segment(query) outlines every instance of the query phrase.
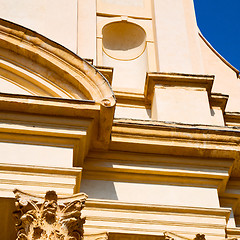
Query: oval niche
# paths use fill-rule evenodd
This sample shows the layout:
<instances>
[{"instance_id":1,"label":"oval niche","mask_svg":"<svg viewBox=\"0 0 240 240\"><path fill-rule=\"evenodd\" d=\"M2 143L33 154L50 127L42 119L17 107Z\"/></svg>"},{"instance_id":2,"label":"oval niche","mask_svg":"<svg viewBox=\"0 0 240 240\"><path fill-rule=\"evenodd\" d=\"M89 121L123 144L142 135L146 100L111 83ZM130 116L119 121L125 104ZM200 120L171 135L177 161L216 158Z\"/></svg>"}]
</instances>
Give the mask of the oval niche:
<instances>
[{"instance_id":1,"label":"oval niche","mask_svg":"<svg viewBox=\"0 0 240 240\"><path fill-rule=\"evenodd\" d=\"M144 52L146 45L146 34L144 30L139 26L135 24L124 21L116 22L108 24L104 27L102 31L103 37L103 51L110 57L119 60L132 60L140 56Z\"/></svg>"}]
</instances>

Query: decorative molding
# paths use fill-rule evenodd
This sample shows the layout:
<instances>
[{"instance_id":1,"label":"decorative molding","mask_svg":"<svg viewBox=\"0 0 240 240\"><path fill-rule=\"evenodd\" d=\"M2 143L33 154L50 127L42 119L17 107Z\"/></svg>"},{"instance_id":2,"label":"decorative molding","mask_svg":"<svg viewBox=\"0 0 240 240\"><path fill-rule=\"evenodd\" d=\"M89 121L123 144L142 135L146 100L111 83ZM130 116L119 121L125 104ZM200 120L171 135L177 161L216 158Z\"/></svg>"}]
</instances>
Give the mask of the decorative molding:
<instances>
[{"instance_id":1,"label":"decorative molding","mask_svg":"<svg viewBox=\"0 0 240 240\"><path fill-rule=\"evenodd\" d=\"M97 148L107 148L110 141L110 137L116 102L115 96L109 83L104 76L104 72L111 75L112 70L104 68L101 73L92 65L64 47L37 33L6 20L0 19L0 41L1 55L0 69L12 76L11 81L17 85L21 85L25 89L29 89L30 93L37 96L29 96L14 94L1 94L0 99L1 110L3 108L8 111L19 111L44 114L49 115L59 115L67 114L75 117L90 118L94 119L95 127L98 131L94 136L93 145Z\"/></svg>"},{"instance_id":2,"label":"decorative molding","mask_svg":"<svg viewBox=\"0 0 240 240\"><path fill-rule=\"evenodd\" d=\"M107 232L102 232L100 233L84 234L84 240L108 240L109 238L109 233Z\"/></svg>"},{"instance_id":3,"label":"decorative molding","mask_svg":"<svg viewBox=\"0 0 240 240\"><path fill-rule=\"evenodd\" d=\"M230 240L236 240L240 239L240 228L238 227L234 228L227 228L226 231L227 239Z\"/></svg>"},{"instance_id":4,"label":"decorative molding","mask_svg":"<svg viewBox=\"0 0 240 240\"><path fill-rule=\"evenodd\" d=\"M203 89L207 91L209 96L211 95L211 91L214 80L214 76L212 75L204 75L182 74L176 73L154 72L149 72L151 73L147 73L146 78L144 94L146 99L146 101L151 102L154 94L154 91L155 85L170 86L188 87L192 88Z\"/></svg>"},{"instance_id":5,"label":"decorative molding","mask_svg":"<svg viewBox=\"0 0 240 240\"><path fill-rule=\"evenodd\" d=\"M240 127L240 112L225 112L224 117L225 122L227 126Z\"/></svg>"},{"instance_id":6,"label":"decorative molding","mask_svg":"<svg viewBox=\"0 0 240 240\"><path fill-rule=\"evenodd\" d=\"M226 108L229 97L229 95L226 95L218 93L211 93L210 103L212 107L220 107L224 114Z\"/></svg>"},{"instance_id":7,"label":"decorative molding","mask_svg":"<svg viewBox=\"0 0 240 240\"><path fill-rule=\"evenodd\" d=\"M1 173L0 178L0 193L1 197L12 198L13 196L12 192L16 186L21 186L21 189L30 193L43 194L49 189L59 192L61 196L67 196L70 194L79 193L82 172L82 168L78 167L67 168L53 167L36 166L17 164L8 164L0 163L0 170Z\"/></svg>"},{"instance_id":8,"label":"decorative molding","mask_svg":"<svg viewBox=\"0 0 240 240\"><path fill-rule=\"evenodd\" d=\"M193 239L196 240L206 240L205 235L203 234L197 234L195 238Z\"/></svg>"},{"instance_id":9,"label":"decorative molding","mask_svg":"<svg viewBox=\"0 0 240 240\"><path fill-rule=\"evenodd\" d=\"M175 233L169 232L164 232L164 234L165 240L192 240L189 238L187 238L183 236L181 236Z\"/></svg>"},{"instance_id":10,"label":"decorative molding","mask_svg":"<svg viewBox=\"0 0 240 240\"><path fill-rule=\"evenodd\" d=\"M192 238L187 237L171 232L165 232L162 234L155 235L145 234L128 233L114 232L104 232L102 233L92 234L84 235L84 239L87 240L144 240L142 239L146 240L206 240L205 235L203 234L196 234L196 236L194 239Z\"/></svg>"},{"instance_id":11,"label":"decorative molding","mask_svg":"<svg viewBox=\"0 0 240 240\"><path fill-rule=\"evenodd\" d=\"M227 208L214 208L192 207L179 206L163 205L154 204L132 203L124 202L112 200L107 200L93 199L89 198L86 203L86 208L83 210L87 213L91 211L100 211L102 210L110 212L114 211L123 213L128 212L136 214L140 214L142 220L142 214L148 214L146 215L152 214L152 218L148 219L151 223L155 215L159 216L161 214L165 215L163 216L169 215L169 221L171 221L174 215L178 216L185 215L199 218L203 218L211 216L214 218L224 219L224 225L219 224L220 228L225 226L225 219L228 220L230 216L231 209ZM213 223L209 223L203 222L206 228L211 225L216 228L217 225ZM200 222L191 222L190 225L195 227L199 226ZM134 223L134 219L125 219ZM184 222L182 222L182 226L186 226ZM105 217L111 218L110 215ZM136 217L135 223L138 221ZM92 217L98 217L93 215ZM148 221L145 218L144 221ZM90 214L87 216L90 217Z\"/></svg>"},{"instance_id":12,"label":"decorative molding","mask_svg":"<svg viewBox=\"0 0 240 240\"><path fill-rule=\"evenodd\" d=\"M96 66L96 68L108 81L110 85L112 85L113 73L114 69L111 67L100 66Z\"/></svg>"},{"instance_id":13,"label":"decorative molding","mask_svg":"<svg viewBox=\"0 0 240 240\"><path fill-rule=\"evenodd\" d=\"M81 217L81 210L84 208L87 195L83 193L77 194L67 198L58 198L58 197L55 191L48 191L44 197L36 196L25 193L19 190L14 190L16 201L16 206L17 210L13 212L16 219L17 240L46 240L79 240L83 239L83 225L86 219Z\"/></svg>"},{"instance_id":14,"label":"decorative molding","mask_svg":"<svg viewBox=\"0 0 240 240\"><path fill-rule=\"evenodd\" d=\"M26 61L34 60L34 62L48 71L49 76L51 71L63 78L67 85L66 89L62 88L58 86L61 91L65 91L72 95L73 88L76 92L74 98L76 98L79 93L83 94L87 99L92 100L98 103L101 103L103 99L108 99L109 105L114 106L116 102L115 99L114 94L108 82L98 70L92 65L64 47L37 33L18 25L2 19L0 19L0 47L5 50L21 57L15 57L16 61L22 57L26 58L24 62L20 62L22 67ZM52 85L53 82L49 81Z\"/></svg>"},{"instance_id":15,"label":"decorative molding","mask_svg":"<svg viewBox=\"0 0 240 240\"><path fill-rule=\"evenodd\" d=\"M240 149L238 143L240 140L240 129L229 127L210 126L193 124L183 124L160 121L143 120L121 119L115 119L114 122L112 132L112 141L110 147L111 150L123 150L133 152L139 152L163 154L169 154L169 149L171 149L170 153L174 155L189 156L219 158L233 159L237 157Z\"/></svg>"},{"instance_id":16,"label":"decorative molding","mask_svg":"<svg viewBox=\"0 0 240 240\"><path fill-rule=\"evenodd\" d=\"M146 102L144 94L137 92L133 92L126 90L120 90L114 89L114 91L117 101L117 106L133 107L138 108L149 108L150 110L151 106L150 103L148 103Z\"/></svg>"}]
</instances>

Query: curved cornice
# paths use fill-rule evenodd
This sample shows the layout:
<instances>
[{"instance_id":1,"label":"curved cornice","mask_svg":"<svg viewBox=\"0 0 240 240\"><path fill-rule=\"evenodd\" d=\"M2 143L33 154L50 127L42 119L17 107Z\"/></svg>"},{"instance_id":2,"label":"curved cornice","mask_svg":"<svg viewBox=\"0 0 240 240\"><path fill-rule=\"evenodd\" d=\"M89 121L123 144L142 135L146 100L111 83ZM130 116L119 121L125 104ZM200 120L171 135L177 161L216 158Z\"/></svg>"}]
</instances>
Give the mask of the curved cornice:
<instances>
[{"instance_id":1,"label":"curved cornice","mask_svg":"<svg viewBox=\"0 0 240 240\"><path fill-rule=\"evenodd\" d=\"M99 103L105 107L114 107L116 102L114 94L107 80L97 69L86 61L62 46L35 32L23 27L0 18L0 48L7 50L26 58L29 59L38 65L45 68L61 77L72 86L79 91L79 95L84 95L88 100L93 100L97 103ZM63 92L71 94L71 88L64 88ZM61 90L61 86L57 86L57 87Z\"/></svg>"}]
</instances>

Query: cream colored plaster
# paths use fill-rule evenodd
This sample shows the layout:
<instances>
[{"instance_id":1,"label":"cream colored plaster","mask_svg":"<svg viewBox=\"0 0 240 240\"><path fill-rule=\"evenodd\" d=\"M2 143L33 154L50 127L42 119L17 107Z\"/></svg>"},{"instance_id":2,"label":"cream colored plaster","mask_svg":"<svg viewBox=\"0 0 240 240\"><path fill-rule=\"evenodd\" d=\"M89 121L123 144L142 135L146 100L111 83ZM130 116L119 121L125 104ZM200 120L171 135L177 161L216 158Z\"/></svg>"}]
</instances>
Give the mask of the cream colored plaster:
<instances>
[{"instance_id":1,"label":"cream colored plaster","mask_svg":"<svg viewBox=\"0 0 240 240\"><path fill-rule=\"evenodd\" d=\"M147 0L101 0L97 0L97 13L99 14L127 16L131 16L141 18L151 18L151 1Z\"/></svg>"},{"instance_id":2,"label":"cream colored plaster","mask_svg":"<svg viewBox=\"0 0 240 240\"><path fill-rule=\"evenodd\" d=\"M194 5L194 1L192 0L182 0L183 5L184 9L184 14L186 23L186 27L188 39L188 44L190 55L191 62L192 66L192 72L194 73L201 74L204 72L204 68L201 51L199 39L198 34L198 27L197 25L195 12Z\"/></svg>"},{"instance_id":3,"label":"cream colored plaster","mask_svg":"<svg viewBox=\"0 0 240 240\"><path fill-rule=\"evenodd\" d=\"M214 107L210 109L212 122L212 125L225 126L225 120L224 122L223 112L221 108L219 107Z\"/></svg>"},{"instance_id":4,"label":"cream colored plaster","mask_svg":"<svg viewBox=\"0 0 240 240\"><path fill-rule=\"evenodd\" d=\"M115 112L115 118L124 118L135 119L150 120L151 118L151 111L152 110L143 108L129 107L123 107L117 106Z\"/></svg>"},{"instance_id":5,"label":"cream colored plaster","mask_svg":"<svg viewBox=\"0 0 240 240\"><path fill-rule=\"evenodd\" d=\"M173 87L165 87L155 86L155 94L152 106L152 115L153 119L163 121L178 122L182 123L203 124L212 124L211 117L210 109L208 99L208 95L206 91L198 89L194 89L186 87L187 88Z\"/></svg>"},{"instance_id":6,"label":"cream colored plaster","mask_svg":"<svg viewBox=\"0 0 240 240\"><path fill-rule=\"evenodd\" d=\"M19 94L32 95L29 91L27 91L20 87L15 84L12 83L0 77L0 92L16 94Z\"/></svg>"},{"instance_id":7,"label":"cream colored plaster","mask_svg":"<svg viewBox=\"0 0 240 240\"><path fill-rule=\"evenodd\" d=\"M77 48L77 0L50 0L52 1L46 0L37 1L27 0L14 0L8 1L4 0L0 0L0 16L5 19L16 23L22 25L35 31L59 43L73 51L76 52Z\"/></svg>"},{"instance_id":8,"label":"cream colored plaster","mask_svg":"<svg viewBox=\"0 0 240 240\"><path fill-rule=\"evenodd\" d=\"M77 24L78 28L77 37L77 44L78 52L77 50L78 55L84 58L93 59L93 63L96 64L96 0L76 0L78 3L78 11Z\"/></svg>"},{"instance_id":9,"label":"cream colored plaster","mask_svg":"<svg viewBox=\"0 0 240 240\"><path fill-rule=\"evenodd\" d=\"M191 187L168 185L152 184L140 183L120 182L97 180L82 179L81 186L80 190L87 193L90 198L102 199L117 200L124 202L139 203L153 204L170 205L188 206L195 207L212 207L219 208L219 203L217 191L218 190L211 188Z\"/></svg>"},{"instance_id":10,"label":"cream colored plaster","mask_svg":"<svg viewBox=\"0 0 240 240\"><path fill-rule=\"evenodd\" d=\"M153 28L151 20L127 18L121 17L112 17L114 18L99 16L97 18L97 65L110 66L114 68L113 75L113 84L112 82L113 89L120 88L120 89L127 88L131 90L137 90L143 92L146 74L149 69L152 71L156 71L157 67L156 65L156 61ZM138 48L134 47L133 49L119 49L119 47L114 51L111 49L106 49L104 37L105 29L109 26L118 23L122 26L126 20L126 25L138 26L138 29L142 29L146 34L146 41L142 41ZM134 35L131 30L127 39L132 39ZM145 48L145 50L142 54L142 52Z\"/></svg>"},{"instance_id":11,"label":"cream colored plaster","mask_svg":"<svg viewBox=\"0 0 240 240\"><path fill-rule=\"evenodd\" d=\"M102 38L102 31L104 27L105 26L110 23L114 23L117 22L126 21L129 23L135 24L140 26L146 33L146 41L149 42L147 41L153 42L154 40L154 36L152 24L152 20L144 19L137 19L129 17L123 16L116 16L112 17L106 16L97 16L97 38Z\"/></svg>"},{"instance_id":12,"label":"cream colored plaster","mask_svg":"<svg viewBox=\"0 0 240 240\"><path fill-rule=\"evenodd\" d=\"M198 29L197 27L194 9L193 2L192 0L169 0L161 1L155 0L154 3L155 14L156 35L158 52L160 68L160 71L168 72L187 73L194 73L196 74L203 73L203 66L199 40L198 37Z\"/></svg>"},{"instance_id":13,"label":"cream colored plaster","mask_svg":"<svg viewBox=\"0 0 240 240\"><path fill-rule=\"evenodd\" d=\"M154 0L155 11L155 15L156 33L157 38L159 61L160 67L160 71L166 72L189 73L193 73L191 60L191 56L189 46L189 42L186 22L183 1L181 0L166 0L162 1Z\"/></svg>"},{"instance_id":14,"label":"cream colored plaster","mask_svg":"<svg viewBox=\"0 0 240 240\"><path fill-rule=\"evenodd\" d=\"M48 146L32 145L27 144L7 143L0 142L0 147L1 163L16 164L30 165L39 166L63 167L73 167L73 148L65 148Z\"/></svg>"},{"instance_id":15,"label":"cream colored plaster","mask_svg":"<svg viewBox=\"0 0 240 240\"><path fill-rule=\"evenodd\" d=\"M113 89L117 88L118 89L124 89L128 88L131 91L138 91L143 92L144 89L146 73L148 69L147 64L147 56L146 49L141 56L133 60L129 61L123 61L114 59L108 56L104 53L103 54L103 65L107 66L111 66L114 68L113 75L113 80L112 85Z\"/></svg>"},{"instance_id":16,"label":"cream colored plaster","mask_svg":"<svg viewBox=\"0 0 240 240\"><path fill-rule=\"evenodd\" d=\"M121 201L135 202L148 203L160 204L165 205L178 205L182 206L203 207L219 207L218 196L216 189L198 188L191 187L173 186L161 185L147 184L131 183L127 183L115 182L114 185L116 188L118 199ZM203 194L208 200L207 203L204 198L202 198Z\"/></svg>"}]
</instances>

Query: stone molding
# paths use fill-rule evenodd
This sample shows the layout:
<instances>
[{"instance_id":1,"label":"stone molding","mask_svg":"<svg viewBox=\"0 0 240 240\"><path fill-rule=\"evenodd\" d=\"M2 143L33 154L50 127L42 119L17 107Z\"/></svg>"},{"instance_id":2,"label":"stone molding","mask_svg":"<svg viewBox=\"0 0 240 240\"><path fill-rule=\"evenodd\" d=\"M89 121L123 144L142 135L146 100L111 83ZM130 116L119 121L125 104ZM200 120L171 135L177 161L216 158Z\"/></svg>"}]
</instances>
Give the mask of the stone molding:
<instances>
[{"instance_id":1,"label":"stone molding","mask_svg":"<svg viewBox=\"0 0 240 240\"><path fill-rule=\"evenodd\" d=\"M181 235L181 236L177 234L170 232L164 232L163 234L155 235L136 234L132 233L128 233L110 232L103 232L101 233L84 235L84 240L206 240L205 235L203 234L196 234L196 236L194 239L192 238L185 237Z\"/></svg>"},{"instance_id":2,"label":"stone molding","mask_svg":"<svg viewBox=\"0 0 240 240\"><path fill-rule=\"evenodd\" d=\"M6 109L14 112L21 111L51 115L59 114L61 115L66 111L75 117L80 114L78 110L83 109L80 116L84 118L89 118L89 112L92 113L90 117L95 119L97 132L96 137L97 139L95 144L97 148L106 148L110 141L110 136L115 108L116 100L111 87L104 75L109 75L110 79L112 74L112 69L104 68L101 73L97 68L64 47L35 32L13 23L0 19L0 45L2 58L0 64L1 72L6 80L25 89L34 96L29 96L17 94L1 94L0 99L1 106ZM57 106L55 109L55 102ZM75 108L72 108L73 104Z\"/></svg>"},{"instance_id":3,"label":"stone molding","mask_svg":"<svg viewBox=\"0 0 240 240\"><path fill-rule=\"evenodd\" d=\"M13 52L29 59L34 59L34 61L44 67L47 67L49 71L52 71L62 76L70 83L86 96L88 100L93 100L99 103L101 103L103 99L108 99L109 103L109 106L114 106L116 102L115 99L114 94L106 78L93 66L86 61L67 49L45 37L35 32L13 23L0 19L0 44L1 48L12 51ZM67 90L71 95L71 89L67 89Z\"/></svg>"},{"instance_id":4,"label":"stone molding","mask_svg":"<svg viewBox=\"0 0 240 240\"><path fill-rule=\"evenodd\" d=\"M111 200L98 200L89 198L86 203L86 207L83 209L83 213L86 218L86 223L84 227L86 233L90 233L102 231L111 233L110 236L114 233L124 234L131 233L137 236L141 235L150 237L149 240L156 240L150 236L163 236L164 232L173 233L179 236L185 236L189 240L193 240L197 233L205 234L207 239L224 239L225 235L226 221L228 220L230 213L230 209L222 208L211 208L189 207L164 205L136 203L130 203ZM141 239L148 239L147 237L143 238ZM128 238L122 238L125 240ZM179 238L173 238L176 240Z\"/></svg>"},{"instance_id":5,"label":"stone molding","mask_svg":"<svg viewBox=\"0 0 240 240\"><path fill-rule=\"evenodd\" d=\"M180 87L187 87L206 90L209 96L211 95L212 86L214 81L214 76L212 75L205 75L185 74L173 73L157 72L153 72L151 73L147 73L146 78L144 94L147 101L151 102L154 94L154 89L157 85L171 87L177 86Z\"/></svg>"}]
</instances>

